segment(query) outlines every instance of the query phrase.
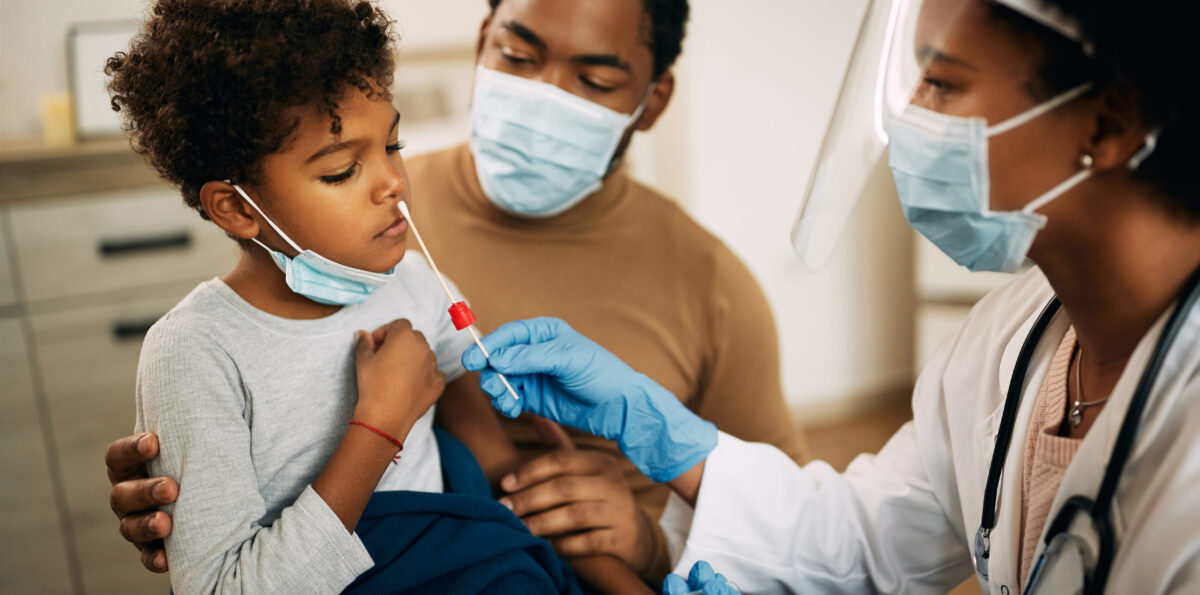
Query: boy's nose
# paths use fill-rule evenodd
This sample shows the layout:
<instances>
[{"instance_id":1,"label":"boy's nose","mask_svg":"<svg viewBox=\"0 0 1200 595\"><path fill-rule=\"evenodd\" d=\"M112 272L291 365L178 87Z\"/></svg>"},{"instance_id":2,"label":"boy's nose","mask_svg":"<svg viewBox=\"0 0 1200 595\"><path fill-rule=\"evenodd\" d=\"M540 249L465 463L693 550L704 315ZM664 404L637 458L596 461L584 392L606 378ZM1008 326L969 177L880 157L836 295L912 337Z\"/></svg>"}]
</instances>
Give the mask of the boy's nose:
<instances>
[{"instance_id":1,"label":"boy's nose","mask_svg":"<svg viewBox=\"0 0 1200 595\"><path fill-rule=\"evenodd\" d=\"M390 200L399 201L406 187L403 174L401 170L395 166L389 163L385 176L380 183L380 190L374 193L374 203L381 204Z\"/></svg>"}]
</instances>

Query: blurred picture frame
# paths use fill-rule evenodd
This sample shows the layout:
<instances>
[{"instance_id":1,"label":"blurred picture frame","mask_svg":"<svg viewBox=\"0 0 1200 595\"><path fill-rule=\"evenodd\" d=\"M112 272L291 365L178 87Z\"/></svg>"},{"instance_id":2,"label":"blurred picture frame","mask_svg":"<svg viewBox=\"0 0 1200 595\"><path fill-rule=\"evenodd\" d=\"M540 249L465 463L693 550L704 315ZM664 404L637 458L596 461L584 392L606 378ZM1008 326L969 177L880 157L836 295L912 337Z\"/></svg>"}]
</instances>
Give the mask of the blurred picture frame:
<instances>
[{"instance_id":1,"label":"blurred picture frame","mask_svg":"<svg viewBox=\"0 0 1200 595\"><path fill-rule=\"evenodd\" d=\"M137 21L103 21L99 22L83 22L75 24L68 30L67 51L69 71L69 85L72 98L72 110L76 136L81 139L110 138L122 134L122 124L119 115L111 109L111 102L106 88L107 78L104 72L106 60L118 51L127 51L140 26Z\"/></svg>"}]
</instances>

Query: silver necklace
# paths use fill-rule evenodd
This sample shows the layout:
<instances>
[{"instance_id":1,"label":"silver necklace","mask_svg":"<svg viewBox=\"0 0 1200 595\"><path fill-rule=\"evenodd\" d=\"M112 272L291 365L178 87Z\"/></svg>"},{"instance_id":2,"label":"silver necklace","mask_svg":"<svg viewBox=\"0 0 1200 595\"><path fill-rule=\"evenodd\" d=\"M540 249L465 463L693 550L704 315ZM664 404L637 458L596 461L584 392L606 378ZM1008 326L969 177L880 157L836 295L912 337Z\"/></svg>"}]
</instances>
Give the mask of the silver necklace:
<instances>
[{"instance_id":1,"label":"silver necklace","mask_svg":"<svg viewBox=\"0 0 1200 595\"><path fill-rule=\"evenodd\" d=\"M1077 354L1075 365L1076 398L1070 412L1069 419L1073 428L1079 427L1083 420L1083 413L1086 408L1102 404L1106 402L1111 396L1100 399L1095 401L1087 402L1083 400L1084 396L1081 381L1081 374L1082 350L1077 346L1076 352Z\"/></svg>"}]
</instances>

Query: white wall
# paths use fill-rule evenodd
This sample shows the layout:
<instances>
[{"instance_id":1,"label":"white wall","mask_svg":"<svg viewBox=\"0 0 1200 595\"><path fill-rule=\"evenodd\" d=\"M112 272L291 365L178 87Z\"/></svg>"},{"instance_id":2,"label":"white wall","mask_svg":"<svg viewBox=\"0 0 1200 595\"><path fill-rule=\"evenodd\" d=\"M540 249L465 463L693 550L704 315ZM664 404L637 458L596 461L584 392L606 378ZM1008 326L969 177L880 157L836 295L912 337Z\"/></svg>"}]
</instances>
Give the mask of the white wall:
<instances>
[{"instance_id":1,"label":"white wall","mask_svg":"<svg viewBox=\"0 0 1200 595\"><path fill-rule=\"evenodd\" d=\"M679 94L686 97L686 125L676 150L687 155L688 205L694 215L728 243L752 267L772 302L781 330L787 395L794 405L813 409L905 387L911 381L913 320L911 233L900 213L886 168L878 169L870 193L856 213L837 257L822 273L806 273L789 246L789 232L829 118L865 5L865 0L695 0Z\"/></svg>"}]
</instances>

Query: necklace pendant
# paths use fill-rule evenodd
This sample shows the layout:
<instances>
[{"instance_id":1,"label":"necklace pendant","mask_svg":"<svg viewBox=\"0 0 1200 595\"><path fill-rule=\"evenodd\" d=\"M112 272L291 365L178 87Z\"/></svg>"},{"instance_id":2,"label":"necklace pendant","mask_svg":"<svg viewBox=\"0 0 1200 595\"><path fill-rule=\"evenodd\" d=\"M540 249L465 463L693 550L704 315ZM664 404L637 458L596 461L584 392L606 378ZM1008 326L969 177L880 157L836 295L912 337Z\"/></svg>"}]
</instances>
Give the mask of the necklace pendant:
<instances>
[{"instance_id":1,"label":"necklace pendant","mask_svg":"<svg viewBox=\"0 0 1200 595\"><path fill-rule=\"evenodd\" d=\"M1080 426L1083 420L1083 412L1080 401L1076 401L1071 410L1069 415L1069 419L1072 427L1076 428Z\"/></svg>"}]
</instances>

